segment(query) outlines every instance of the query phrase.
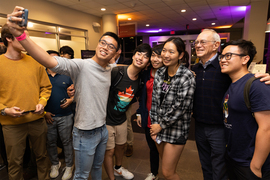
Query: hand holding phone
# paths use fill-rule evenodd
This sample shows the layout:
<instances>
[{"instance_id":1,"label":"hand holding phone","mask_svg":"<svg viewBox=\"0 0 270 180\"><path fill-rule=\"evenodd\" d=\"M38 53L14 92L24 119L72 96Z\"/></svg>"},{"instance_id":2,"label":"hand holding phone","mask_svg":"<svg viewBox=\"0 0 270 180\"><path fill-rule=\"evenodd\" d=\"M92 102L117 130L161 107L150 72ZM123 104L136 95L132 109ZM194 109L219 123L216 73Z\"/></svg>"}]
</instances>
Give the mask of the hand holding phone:
<instances>
[{"instance_id":1,"label":"hand holding phone","mask_svg":"<svg viewBox=\"0 0 270 180\"><path fill-rule=\"evenodd\" d=\"M65 98L61 100L60 103L61 105L67 102L66 98Z\"/></svg>"}]
</instances>

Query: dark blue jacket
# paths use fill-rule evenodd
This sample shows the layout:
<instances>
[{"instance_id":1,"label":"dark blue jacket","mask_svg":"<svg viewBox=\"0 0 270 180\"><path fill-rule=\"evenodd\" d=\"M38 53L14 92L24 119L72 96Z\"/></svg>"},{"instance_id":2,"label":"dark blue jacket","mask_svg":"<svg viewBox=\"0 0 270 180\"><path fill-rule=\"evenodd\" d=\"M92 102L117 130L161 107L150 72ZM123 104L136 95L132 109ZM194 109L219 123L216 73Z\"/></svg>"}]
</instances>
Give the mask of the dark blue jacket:
<instances>
[{"instance_id":1,"label":"dark blue jacket","mask_svg":"<svg viewBox=\"0 0 270 180\"><path fill-rule=\"evenodd\" d=\"M139 109L137 109L137 114L141 114L141 120L142 120L141 124L143 128L146 128L148 123L148 117L149 113L146 105L147 103L147 94L146 83L149 79L150 81L150 75L151 69L149 69L143 72L142 80L144 84L142 88L141 93L139 100ZM152 98L151 96L150 98Z\"/></svg>"}]
</instances>

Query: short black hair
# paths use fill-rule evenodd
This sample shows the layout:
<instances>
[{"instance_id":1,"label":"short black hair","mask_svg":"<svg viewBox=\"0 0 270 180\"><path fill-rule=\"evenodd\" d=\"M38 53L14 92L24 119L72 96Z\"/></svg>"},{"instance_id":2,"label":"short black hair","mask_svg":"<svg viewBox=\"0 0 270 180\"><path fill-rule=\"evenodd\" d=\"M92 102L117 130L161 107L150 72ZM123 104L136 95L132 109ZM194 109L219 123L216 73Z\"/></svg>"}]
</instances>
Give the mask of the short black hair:
<instances>
[{"instance_id":1,"label":"short black hair","mask_svg":"<svg viewBox=\"0 0 270 180\"><path fill-rule=\"evenodd\" d=\"M256 48L252 42L250 41L248 41L243 39L239 39L237 40L232 40L226 43L223 47L223 49L228 46L231 45L238 46L239 50L241 54L247 55L251 58L250 59L247 64L247 67L249 67L249 66L253 60L255 56L257 53Z\"/></svg>"},{"instance_id":2,"label":"short black hair","mask_svg":"<svg viewBox=\"0 0 270 180\"><path fill-rule=\"evenodd\" d=\"M109 36L115 39L117 43L116 51L118 51L120 47L121 44L120 39L118 36L119 35L114 34L116 33L111 32L107 32L103 34L100 38L101 41L102 37L107 36Z\"/></svg>"},{"instance_id":3,"label":"short black hair","mask_svg":"<svg viewBox=\"0 0 270 180\"><path fill-rule=\"evenodd\" d=\"M14 38L14 37L10 32L7 24L4 24L1 30L1 38L5 46L8 47L8 40L7 42L6 38L12 39L13 42Z\"/></svg>"},{"instance_id":4,"label":"short black hair","mask_svg":"<svg viewBox=\"0 0 270 180\"><path fill-rule=\"evenodd\" d=\"M59 52L52 50L48 50L47 53L50 54L58 54L56 55L60 56Z\"/></svg>"},{"instance_id":5,"label":"short black hair","mask_svg":"<svg viewBox=\"0 0 270 180\"><path fill-rule=\"evenodd\" d=\"M152 50L149 44L145 43L143 43L141 44L135 48L134 52L133 50L133 55L135 55L137 51L138 52L146 52L146 56L149 57L149 60L152 53Z\"/></svg>"},{"instance_id":6,"label":"short black hair","mask_svg":"<svg viewBox=\"0 0 270 180\"><path fill-rule=\"evenodd\" d=\"M60 51L60 54L69 54L71 57L72 60L74 57L74 52L72 48L68 46L62 46L59 51Z\"/></svg>"},{"instance_id":7,"label":"short black hair","mask_svg":"<svg viewBox=\"0 0 270 180\"><path fill-rule=\"evenodd\" d=\"M159 55L161 55L161 54L164 44L160 44L155 46L152 48L152 54L154 52Z\"/></svg>"}]
</instances>

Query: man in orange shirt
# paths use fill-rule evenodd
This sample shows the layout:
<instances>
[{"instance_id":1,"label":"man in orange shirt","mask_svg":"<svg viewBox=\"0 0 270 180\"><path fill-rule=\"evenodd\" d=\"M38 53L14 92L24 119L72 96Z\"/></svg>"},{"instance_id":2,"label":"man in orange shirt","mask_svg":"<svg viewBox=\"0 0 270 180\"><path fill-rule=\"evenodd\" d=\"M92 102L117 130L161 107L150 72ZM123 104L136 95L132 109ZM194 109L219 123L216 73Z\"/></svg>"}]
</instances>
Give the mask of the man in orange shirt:
<instances>
[{"instance_id":1,"label":"man in orange shirt","mask_svg":"<svg viewBox=\"0 0 270 180\"><path fill-rule=\"evenodd\" d=\"M44 109L50 96L52 87L44 67L39 64L31 57L20 52L25 50L24 49L15 37L10 32L6 24L2 27L1 36L4 43L7 48L7 52L0 56L0 70L0 109L1 113L0 118L0 122L2 125L8 160L8 171L10 180L14 180L23 179L23 157L26 145L26 138L28 137L36 157L38 175L38 179L41 180L48 179L48 166L46 146L47 125L44 119Z\"/></svg>"}]
</instances>

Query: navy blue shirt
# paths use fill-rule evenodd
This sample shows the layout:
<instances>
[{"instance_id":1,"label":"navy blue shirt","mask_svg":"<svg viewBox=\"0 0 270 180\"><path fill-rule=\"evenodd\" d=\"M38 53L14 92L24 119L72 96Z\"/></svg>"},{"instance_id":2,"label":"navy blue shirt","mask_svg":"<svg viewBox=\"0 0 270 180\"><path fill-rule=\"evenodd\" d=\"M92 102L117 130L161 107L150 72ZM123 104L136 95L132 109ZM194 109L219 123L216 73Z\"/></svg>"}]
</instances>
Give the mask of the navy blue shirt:
<instances>
[{"instance_id":1,"label":"navy blue shirt","mask_svg":"<svg viewBox=\"0 0 270 180\"><path fill-rule=\"evenodd\" d=\"M197 122L201 122L207 124L218 124L223 125L222 101L224 95L228 88L231 83L231 80L227 74L222 74L217 55L216 58L204 69L203 65L200 62L193 66L192 70L196 73L196 88L194 96L193 116Z\"/></svg>"},{"instance_id":2,"label":"navy blue shirt","mask_svg":"<svg viewBox=\"0 0 270 180\"><path fill-rule=\"evenodd\" d=\"M72 114L71 108L69 105L67 108L63 109L60 107L60 101L65 98L69 98L68 94L67 93L67 88L73 83L70 77L69 76L57 74L53 77L48 73L48 75L52 85L52 90L50 98L47 103L46 108L45 106L45 111L55 114L55 117L59 117L66 116Z\"/></svg>"},{"instance_id":3,"label":"navy blue shirt","mask_svg":"<svg viewBox=\"0 0 270 180\"><path fill-rule=\"evenodd\" d=\"M224 97L223 105L224 109L224 122L228 156L237 163L241 166L250 166L251 159L252 159L255 147L256 134L258 129L258 125L256 121L251 112L256 112L270 110L270 86L265 84L258 79L253 82L251 86L250 91L249 97L251 106L251 111L247 107L244 100L244 87L248 79L255 75L252 74L247 74L235 82L231 84L229 88ZM270 171L270 159L269 155L263 166L262 171Z\"/></svg>"}]
</instances>

